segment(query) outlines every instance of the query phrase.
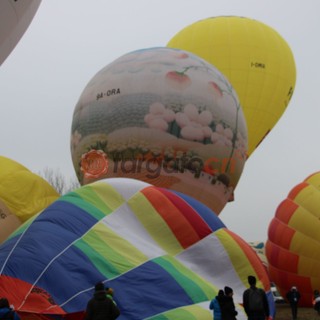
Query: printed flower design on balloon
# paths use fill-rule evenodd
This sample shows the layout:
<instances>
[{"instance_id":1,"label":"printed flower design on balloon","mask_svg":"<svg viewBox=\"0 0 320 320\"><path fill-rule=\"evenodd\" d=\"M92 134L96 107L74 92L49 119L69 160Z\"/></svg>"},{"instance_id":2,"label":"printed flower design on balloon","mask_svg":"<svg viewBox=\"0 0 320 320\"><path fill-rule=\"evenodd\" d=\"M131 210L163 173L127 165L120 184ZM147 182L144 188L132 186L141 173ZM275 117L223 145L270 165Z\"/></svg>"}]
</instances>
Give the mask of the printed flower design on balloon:
<instances>
[{"instance_id":1,"label":"printed flower design on balloon","mask_svg":"<svg viewBox=\"0 0 320 320\"><path fill-rule=\"evenodd\" d=\"M223 92L219 86L213 81L209 81L208 83L208 87L211 92L213 92L215 98L222 98L223 94Z\"/></svg>"},{"instance_id":2,"label":"printed flower design on balloon","mask_svg":"<svg viewBox=\"0 0 320 320\"><path fill-rule=\"evenodd\" d=\"M224 128L224 126L223 125L219 123L216 127L216 131L211 134L211 140L213 144L222 145L230 147L232 146L232 142L233 134L232 130L229 128Z\"/></svg>"},{"instance_id":3,"label":"printed flower design on balloon","mask_svg":"<svg viewBox=\"0 0 320 320\"><path fill-rule=\"evenodd\" d=\"M192 104L187 104L184 108L184 112L178 112L176 115L176 122L181 129L180 133L181 137L187 140L196 141L202 141L206 143L205 139L210 137L212 133L212 129L209 126L213 119L211 112L207 111L198 112L198 108Z\"/></svg>"},{"instance_id":4,"label":"printed flower design on balloon","mask_svg":"<svg viewBox=\"0 0 320 320\"><path fill-rule=\"evenodd\" d=\"M144 120L148 127L166 132L187 140L201 142L205 144L211 143L228 147L235 147L245 153L246 149L246 145L245 140L240 133L235 134L231 128L221 123L215 124L213 120L213 116L211 112L207 110L199 111L197 107L193 104L188 104L182 107L183 111L174 112L163 104L159 102L153 102L149 108L149 113L145 115Z\"/></svg>"},{"instance_id":5,"label":"printed flower design on balloon","mask_svg":"<svg viewBox=\"0 0 320 320\"><path fill-rule=\"evenodd\" d=\"M190 78L186 73L187 71L190 67L188 67L183 70L184 71L170 71L166 74L165 79L167 83L169 86L178 90L183 90L190 86L192 82Z\"/></svg>"},{"instance_id":6,"label":"printed flower design on balloon","mask_svg":"<svg viewBox=\"0 0 320 320\"><path fill-rule=\"evenodd\" d=\"M247 159L247 150L246 141L238 130L238 123L241 107L238 101L232 93L231 95L232 88L227 85L227 90L222 89L217 83L213 81L209 81L208 85L210 90L213 94L216 99L222 98L224 97L232 100L236 110L235 125L233 130L225 125L218 124L214 133L211 137L211 142L233 147L231 148L230 159L231 159L235 152L239 158L243 159ZM229 168L230 163L228 163Z\"/></svg>"},{"instance_id":7,"label":"printed flower design on balloon","mask_svg":"<svg viewBox=\"0 0 320 320\"><path fill-rule=\"evenodd\" d=\"M247 147L246 140L240 132L238 132L237 135L237 139L235 143L236 148L236 152L237 152L240 159L246 159L247 157Z\"/></svg>"},{"instance_id":8,"label":"printed flower design on balloon","mask_svg":"<svg viewBox=\"0 0 320 320\"><path fill-rule=\"evenodd\" d=\"M149 113L145 115L144 120L148 127L154 129L169 133L177 137L186 140L198 142L205 145L210 144L225 147L230 150L230 159L234 155L240 159L245 159L246 155L246 141L239 132L237 134L229 127L225 123L221 122L216 123L212 113L204 108L198 108L195 104L189 103L179 108L175 108L175 112L160 102L154 102L149 107ZM228 187L229 181L227 174L220 174L216 169L212 168L207 164L200 168L191 168L197 177L202 171L217 177L217 179ZM194 153L187 156L186 153L179 156L176 151L174 158L185 159L190 159L198 156ZM211 86L221 98L224 92L217 85ZM164 155L167 163L170 163L168 155ZM226 170L229 170L231 164L227 162ZM189 169L187 167L178 167L179 170ZM222 182L218 178L222 176L225 177ZM184 164L190 161L183 161ZM215 183L218 180L211 180ZM236 153L233 152L236 148Z\"/></svg>"},{"instance_id":9,"label":"printed flower design on balloon","mask_svg":"<svg viewBox=\"0 0 320 320\"><path fill-rule=\"evenodd\" d=\"M174 57L180 59L185 59L189 58L189 55L185 52L179 52L175 53Z\"/></svg>"},{"instance_id":10,"label":"printed flower design on balloon","mask_svg":"<svg viewBox=\"0 0 320 320\"><path fill-rule=\"evenodd\" d=\"M155 102L150 105L149 109L149 113L145 115L144 120L147 125L151 128L158 129L162 131L167 131L169 126L168 123L169 123L175 120L175 114L172 110L166 109L166 108L162 103L158 102Z\"/></svg>"}]
</instances>

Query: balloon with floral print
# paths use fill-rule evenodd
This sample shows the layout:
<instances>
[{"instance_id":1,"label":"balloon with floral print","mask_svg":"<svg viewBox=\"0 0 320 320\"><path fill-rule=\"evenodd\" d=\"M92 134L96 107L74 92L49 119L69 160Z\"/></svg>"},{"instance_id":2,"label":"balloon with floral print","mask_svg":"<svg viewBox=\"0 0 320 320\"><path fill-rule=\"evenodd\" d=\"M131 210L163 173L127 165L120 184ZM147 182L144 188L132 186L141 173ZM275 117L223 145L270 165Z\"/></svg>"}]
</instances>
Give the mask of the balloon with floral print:
<instances>
[{"instance_id":1,"label":"balloon with floral print","mask_svg":"<svg viewBox=\"0 0 320 320\"><path fill-rule=\"evenodd\" d=\"M85 87L74 110L71 134L71 150L74 167L79 180L82 185L104 178L115 177L122 177L138 179L152 184L185 193L208 205L218 215L227 202L233 199L233 192L241 175L246 158L247 144L247 132L245 119L236 93L224 75L209 63L189 52L164 47L138 50L124 55L100 70Z\"/></svg>"}]
</instances>

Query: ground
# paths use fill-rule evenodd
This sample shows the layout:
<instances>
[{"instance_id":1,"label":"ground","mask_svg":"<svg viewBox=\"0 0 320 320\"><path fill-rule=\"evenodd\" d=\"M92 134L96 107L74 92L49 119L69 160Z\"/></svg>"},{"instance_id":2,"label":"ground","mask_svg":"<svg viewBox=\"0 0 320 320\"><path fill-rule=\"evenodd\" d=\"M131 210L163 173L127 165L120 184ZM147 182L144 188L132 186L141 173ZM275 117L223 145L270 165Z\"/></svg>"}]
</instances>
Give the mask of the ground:
<instances>
[{"instance_id":1,"label":"ground","mask_svg":"<svg viewBox=\"0 0 320 320\"><path fill-rule=\"evenodd\" d=\"M292 319L291 312L289 304L285 303L286 304L277 304L276 307L276 315L275 320L290 320ZM298 310L298 315L297 320L320 320L320 317L313 308L304 308L300 307Z\"/></svg>"}]
</instances>

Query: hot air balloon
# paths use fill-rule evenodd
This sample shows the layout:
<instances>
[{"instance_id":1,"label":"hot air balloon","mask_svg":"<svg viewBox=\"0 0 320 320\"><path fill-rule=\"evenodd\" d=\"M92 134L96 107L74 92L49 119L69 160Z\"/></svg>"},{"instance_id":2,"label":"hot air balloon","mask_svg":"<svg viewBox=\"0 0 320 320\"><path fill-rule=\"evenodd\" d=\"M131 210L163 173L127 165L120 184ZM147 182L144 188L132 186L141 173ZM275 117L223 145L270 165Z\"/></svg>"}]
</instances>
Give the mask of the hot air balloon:
<instances>
[{"instance_id":1,"label":"hot air balloon","mask_svg":"<svg viewBox=\"0 0 320 320\"><path fill-rule=\"evenodd\" d=\"M35 15L42 0L32 0L24 1L2 0L0 3L0 66L2 64L12 51L20 40L23 35L29 26Z\"/></svg>"},{"instance_id":2,"label":"hot air balloon","mask_svg":"<svg viewBox=\"0 0 320 320\"><path fill-rule=\"evenodd\" d=\"M6 157L0 156L0 239L0 243L4 241L16 228L31 217L38 213L48 206L60 196L48 182L19 163Z\"/></svg>"},{"instance_id":3,"label":"hot air balloon","mask_svg":"<svg viewBox=\"0 0 320 320\"><path fill-rule=\"evenodd\" d=\"M257 254L265 268L267 271L267 268L268 264L267 259L265 255L265 243L261 241L253 241L255 242L250 242L248 243Z\"/></svg>"},{"instance_id":4,"label":"hot air balloon","mask_svg":"<svg viewBox=\"0 0 320 320\"><path fill-rule=\"evenodd\" d=\"M126 54L105 67L96 74L83 91L75 108L72 123L71 149L73 164L81 185L100 179L114 177L134 178L159 186L182 192L193 197L207 205L218 215L228 201L232 199L234 190L242 172L246 158L247 142L246 123L236 94L227 80L216 68L194 55L181 50L166 48L151 48L136 51Z\"/></svg>"},{"instance_id":5,"label":"hot air balloon","mask_svg":"<svg viewBox=\"0 0 320 320\"><path fill-rule=\"evenodd\" d=\"M316 172L308 177L302 182L296 185L289 193L286 199L281 202L276 211L275 216L270 223L268 231L268 240L266 244L266 255L268 260L270 277L276 285L282 296L285 296L292 286L296 286L301 294L301 301L299 305L308 307L312 306L313 291L320 288L320 276L319 272L320 264L320 235L319 231L320 225L320 172Z\"/></svg>"},{"instance_id":6,"label":"hot air balloon","mask_svg":"<svg viewBox=\"0 0 320 320\"><path fill-rule=\"evenodd\" d=\"M180 31L168 42L167 46L192 52L217 67L228 79L237 92L246 119L248 130L248 157L253 152L275 125L284 112L290 100L294 90L296 77L295 61L290 47L278 32L264 23L249 18L233 16L220 16L202 20L189 25Z\"/></svg>"},{"instance_id":7,"label":"hot air balloon","mask_svg":"<svg viewBox=\"0 0 320 320\"><path fill-rule=\"evenodd\" d=\"M269 278L259 258L247 243L234 233L226 228L219 218L207 207L195 199L184 194L167 189L156 187L138 180L123 178L110 178L86 185L62 196L41 213L23 225L0 246L0 296L7 296L21 315L46 319L62 316L68 319L81 319L87 303L93 293L94 284L99 281L104 282L105 286L113 289L115 302L121 311L120 320L133 319L197 319L212 320L212 315L209 306L210 301L220 288L228 285L234 289L234 297L239 315L238 319L246 319L241 305L243 292L247 285L247 274L255 275L259 281L259 285L267 290L271 309L275 311L270 288Z\"/></svg>"}]
</instances>

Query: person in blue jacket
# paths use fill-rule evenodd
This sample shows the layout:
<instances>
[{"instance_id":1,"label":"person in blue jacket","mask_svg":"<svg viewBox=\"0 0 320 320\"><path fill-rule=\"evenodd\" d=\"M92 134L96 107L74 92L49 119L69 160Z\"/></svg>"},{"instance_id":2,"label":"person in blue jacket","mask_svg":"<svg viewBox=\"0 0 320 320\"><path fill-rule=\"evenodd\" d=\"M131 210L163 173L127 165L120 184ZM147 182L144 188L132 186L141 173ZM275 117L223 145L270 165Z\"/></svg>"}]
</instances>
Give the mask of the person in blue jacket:
<instances>
[{"instance_id":1,"label":"person in blue jacket","mask_svg":"<svg viewBox=\"0 0 320 320\"><path fill-rule=\"evenodd\" d=\"M20 320L20 318L18 314L10 307L9 302L7 298L1 298L0 301L0 319L5 319Z\"/></svg>"},{"instance_id":2,"label":"person in blue jacket","mask_svg":"<svg viewBox=\"0 0 320 320\"><path fill-rule=\"evenodd\" d=\"M213 310L213 319L216 320L221 320L221 313L220 302L219 302L224 295L224 291L223 290L219 290L218 295L213 299L211 301L209 306L210 310Z\"/></svg>"}]
</instances>

